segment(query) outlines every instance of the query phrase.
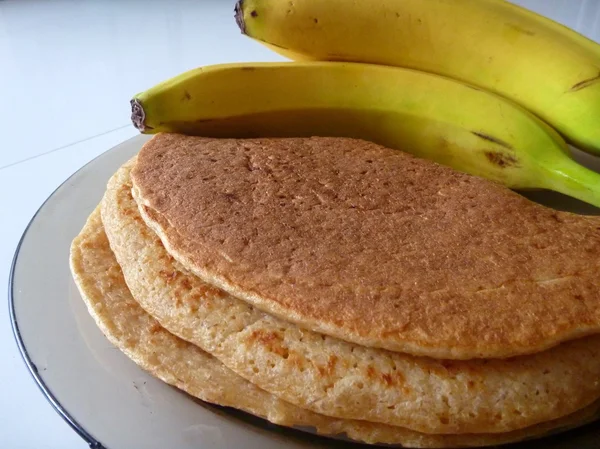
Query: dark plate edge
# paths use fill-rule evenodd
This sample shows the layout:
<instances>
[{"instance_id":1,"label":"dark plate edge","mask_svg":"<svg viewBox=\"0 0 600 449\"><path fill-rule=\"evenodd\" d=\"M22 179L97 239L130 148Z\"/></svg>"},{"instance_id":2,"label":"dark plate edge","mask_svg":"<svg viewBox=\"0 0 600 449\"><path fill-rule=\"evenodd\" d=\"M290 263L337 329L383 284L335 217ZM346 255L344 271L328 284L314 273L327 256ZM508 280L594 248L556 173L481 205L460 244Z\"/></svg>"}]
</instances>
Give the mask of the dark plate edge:
<instances>
[{"instance_id":1,"label":"dark plate edge","mask_svg":"<svg viewBox=\"0 0 600 449\"><path fill-rule=\"evenodd\" d=\"M9 318L11 322L11 326L15 340L22 358L29 372L42 393L55 410L74 431L88 444L91 449L107 449L104 445L91 435L62 405L41 377L36 366L30 358L26 347L21 336L15 312L14 301L14 280L15 270L21 247L31 226L41 211L51 198L75 176L83 169L107 153L115 149L123 143L140 137L135 136L108 150L103 152L79 168L60 184L46 199L40 206L29 221L17 245L10 267L8 283L8 298Z\"/></svg>"}]
</instances>

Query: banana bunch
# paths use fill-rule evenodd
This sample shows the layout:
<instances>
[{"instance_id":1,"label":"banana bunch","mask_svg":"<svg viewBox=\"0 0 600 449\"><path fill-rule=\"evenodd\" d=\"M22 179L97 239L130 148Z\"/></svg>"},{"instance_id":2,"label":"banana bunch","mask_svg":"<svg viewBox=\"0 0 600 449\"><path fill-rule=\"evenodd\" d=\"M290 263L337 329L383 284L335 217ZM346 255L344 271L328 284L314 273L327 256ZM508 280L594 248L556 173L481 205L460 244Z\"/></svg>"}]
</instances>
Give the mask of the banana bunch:
<instances>
[{"instance_id":1,"label":"banana bunch","mask_svg":"<svg viewBox=\"0 0 600 449\"><path fill-rule=\"evenodd\" d=\"M226 64L199 68L179 75L132 98L132 121L142 133L175 132L212 137L274 137L339 136L361 138L441 163L471 174L494 180L514 189L551 189L600 207L600 175L572 161L561 134L584 150L600 152L600 130L594 123L600 116L600 46L550 21L499 0L381 0L374 2L350 2L343 0L240 0L236 7L236 18L243 32L298 62Z\"/></svg>"},{"instance_id":2,"label":"banana bunch","mask_svg":"<svg viewBox=\"0 0 600 449\"><path fill-rule=\"evenodd\" d=\"M374 1L320 0L239 0L236 9L236 18L242 32L289 58L362 62L405 67L443 75L499 94L524 106L559 131L569 142L589 152L600 153L600 46L566 27L503 0L380 0Z\"/></svg>"}]
</instances>

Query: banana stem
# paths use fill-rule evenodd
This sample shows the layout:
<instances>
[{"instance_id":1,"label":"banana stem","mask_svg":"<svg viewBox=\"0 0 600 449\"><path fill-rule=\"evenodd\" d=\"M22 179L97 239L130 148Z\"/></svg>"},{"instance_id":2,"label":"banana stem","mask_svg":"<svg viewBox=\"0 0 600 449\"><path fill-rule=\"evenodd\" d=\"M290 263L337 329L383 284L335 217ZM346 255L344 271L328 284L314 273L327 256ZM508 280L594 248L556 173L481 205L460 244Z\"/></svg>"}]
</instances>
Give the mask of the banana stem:
<instances>
[{"instance_id":1,"label":"banana stem","mask_svg":"<svg viewBox=\"0 0 600 449\"><path fill-rule=\"evenodd\" d=\"M545 187L549 189L575 198L600 208L600 174L581 165L569 158L561 159L559 163L553 164L547 169Z\"/></svg>"}]
</instances>

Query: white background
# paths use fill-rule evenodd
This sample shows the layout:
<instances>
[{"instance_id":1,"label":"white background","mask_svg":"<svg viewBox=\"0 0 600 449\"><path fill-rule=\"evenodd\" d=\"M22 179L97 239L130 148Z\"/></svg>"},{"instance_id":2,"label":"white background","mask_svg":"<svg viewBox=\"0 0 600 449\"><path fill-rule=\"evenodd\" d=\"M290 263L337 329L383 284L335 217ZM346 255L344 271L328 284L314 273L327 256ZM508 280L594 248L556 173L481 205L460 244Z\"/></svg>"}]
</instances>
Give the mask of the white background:
<instances>
[{"instance_id":1,"label":"white background","mask_svg":"<svg viewBox=\"0 0 600 449\"><path fill-rule=\"evenodd\" d=\"M0 0L0 292L6 292L9 268L18 239L37 208L60 183L85 163L120 142L136 134L129 121L129 100L132 95L185 70L207 64L242 61L274 61L282 59L240 35L232 16L233 0L171 0L167 1L101 0L58 1ZM10 328L7 306L0 306L0 447L10 449L82 449L87 446L54 411L35 385L20 357ZM581 32L592 39L600 40L600 0L519 0L515 2L540 12Z\"/></svg>"}]
</instances>

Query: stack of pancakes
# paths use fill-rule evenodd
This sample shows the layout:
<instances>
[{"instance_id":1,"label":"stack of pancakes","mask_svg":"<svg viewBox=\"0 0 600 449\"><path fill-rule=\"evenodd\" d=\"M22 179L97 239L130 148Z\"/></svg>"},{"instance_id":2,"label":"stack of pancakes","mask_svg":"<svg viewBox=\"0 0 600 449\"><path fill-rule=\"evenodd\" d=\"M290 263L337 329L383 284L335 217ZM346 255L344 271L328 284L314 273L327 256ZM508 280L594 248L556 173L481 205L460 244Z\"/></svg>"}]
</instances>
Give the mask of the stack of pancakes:
<instances>
[{"instance_id":1,"label":"stack of pancakes","mask_svg":"<svg viewBox=\"0 0 600 449\"><path fill-rule=\"evenodd\" d=\"M600 219L550 210L496 184L368 142L341 138L281 139L211 139L159 133L111 178L102 202L72 244L71 270L90 312L108 339L139 365L166 382L208 402L233 407L285 426L309 426L326 435L344 434L358 441L417 447L460 447L493 445L546 435L592 421L600 408Z\"/></svg>"}]
</instances>

